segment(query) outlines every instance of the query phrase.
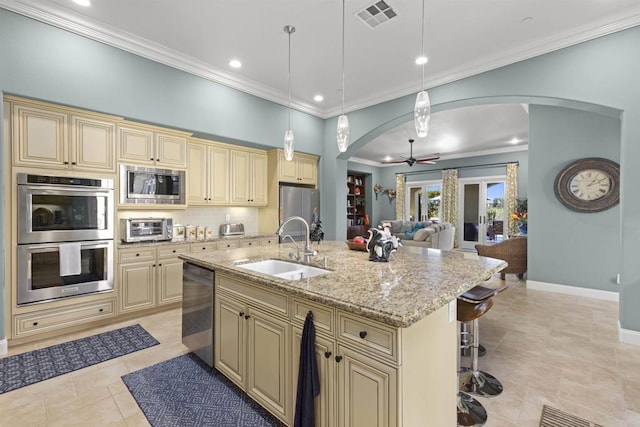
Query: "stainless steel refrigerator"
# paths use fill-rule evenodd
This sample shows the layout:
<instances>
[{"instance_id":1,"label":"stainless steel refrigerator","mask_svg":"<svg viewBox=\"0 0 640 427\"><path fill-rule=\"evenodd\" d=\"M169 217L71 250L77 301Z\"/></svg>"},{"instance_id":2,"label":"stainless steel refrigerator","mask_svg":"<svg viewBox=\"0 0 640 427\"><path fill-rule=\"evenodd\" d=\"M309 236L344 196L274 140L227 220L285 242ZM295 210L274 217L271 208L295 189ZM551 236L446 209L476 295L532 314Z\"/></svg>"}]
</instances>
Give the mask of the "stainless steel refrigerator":
<instances>
[{"instance_id":1,"label":"stainless steel refrigerator","mask_svg":"<svg viewBox=\"0 0 640 427\"><path fill-rule=\"evenodd\" d=\"M321 221L320 212L320 195L318 190L314 189L300 187L281 185L279 191L279 223L281 224L283 220L291 216L299 216L304 219L311 225L315 211ZM290 235L297 241L304 241L306 231L303 224L299 221L292 221L286 225L281 236Z\"/></svg>"}]
</instances>

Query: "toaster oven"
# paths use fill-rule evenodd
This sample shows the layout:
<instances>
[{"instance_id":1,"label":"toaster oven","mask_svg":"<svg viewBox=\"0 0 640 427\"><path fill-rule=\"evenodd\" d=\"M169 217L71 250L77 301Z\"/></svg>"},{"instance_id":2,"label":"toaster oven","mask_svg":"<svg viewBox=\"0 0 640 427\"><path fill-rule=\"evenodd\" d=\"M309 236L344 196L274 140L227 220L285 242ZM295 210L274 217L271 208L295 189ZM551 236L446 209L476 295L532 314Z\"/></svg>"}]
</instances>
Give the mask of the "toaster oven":
<instances>
[{"instance_id":1,"label":"toaster oven","mask_svg":"<svg viewBox=\"0 0 640 427\"><path fill-rule=\"evenodd\" d=\"M131 218L120 220L120 237L123 242L160 241L171 240L173 235L173 222L171 218Z\"/></svg>"}]
</instances>

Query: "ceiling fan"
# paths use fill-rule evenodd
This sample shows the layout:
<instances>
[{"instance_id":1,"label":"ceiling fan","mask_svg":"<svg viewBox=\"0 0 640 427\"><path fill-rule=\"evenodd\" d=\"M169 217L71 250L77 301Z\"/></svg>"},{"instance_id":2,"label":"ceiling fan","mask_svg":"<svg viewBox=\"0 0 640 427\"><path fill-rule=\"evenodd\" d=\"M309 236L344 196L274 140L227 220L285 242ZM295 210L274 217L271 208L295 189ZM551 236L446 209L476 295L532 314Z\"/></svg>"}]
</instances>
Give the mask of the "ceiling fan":
<instances>
[{"instance_id":1,"label":"ceiling fan","mask_svg":"<svg viewBox=\"0 0 640 427\"><path fill-rule=\"evenodd\" d=\"M437 164L434 162L440 158L439 153L433 154L421 159L417 159L413 157L412 150L414 139L410 138L408 141L410 144L410 157L405 158L401 161L391 161L381 162L384 164L392 164L407 163L411 168L415 163L428 164Z\"/></svg>"}]
</instances>

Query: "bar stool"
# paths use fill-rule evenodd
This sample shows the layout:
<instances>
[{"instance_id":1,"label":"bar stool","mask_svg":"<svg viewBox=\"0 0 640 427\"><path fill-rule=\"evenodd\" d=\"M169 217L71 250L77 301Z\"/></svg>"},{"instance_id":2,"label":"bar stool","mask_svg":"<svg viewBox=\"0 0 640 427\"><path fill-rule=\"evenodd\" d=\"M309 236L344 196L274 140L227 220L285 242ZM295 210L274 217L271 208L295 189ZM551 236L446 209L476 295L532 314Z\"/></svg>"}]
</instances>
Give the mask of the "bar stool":
<instances>
[{"instance_id":1,"label":"bar stool","mask_svg":"<svg viewBox=\"0 0 640 427\"><path fill-rule=\"evenodd\" d=\"M461 368L459 378L460 391L475 395L486 397L494 397L498 395L503 391L503 387L499 380L492 375L478 369L479 326L478 325L478 319L488 311L493 305L493 297L507 288L507 286L496 288L489 288L482 286L477 286L462 294L457 300L457 310L458 308L457 320L466 324L471 323L471 331L463 329L462 338L464 348L470 348L472 361L470 368ZM469 343L469 336L471 336L471 343Z\"/></svg>"}]
</instances>

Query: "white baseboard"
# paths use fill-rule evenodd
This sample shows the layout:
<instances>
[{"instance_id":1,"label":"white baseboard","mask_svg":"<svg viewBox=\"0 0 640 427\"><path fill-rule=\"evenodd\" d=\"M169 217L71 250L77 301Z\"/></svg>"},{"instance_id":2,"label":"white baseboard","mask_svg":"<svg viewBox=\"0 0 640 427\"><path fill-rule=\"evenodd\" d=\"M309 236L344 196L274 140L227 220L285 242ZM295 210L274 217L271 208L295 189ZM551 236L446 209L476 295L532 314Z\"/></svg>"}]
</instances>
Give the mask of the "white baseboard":
<instances>
[{"instance_id":1,"label":"white baseboard","mask_svg":"<svg viewBox=\"0 0 640 427\"><path fill-rule=\"evenodd\" d=\"M4 355L8 353L8 343L7 339L2 339L4 340L0 340L0 355Z\"/></svg>"},{"instance_id":2,"label":"white baseboard","mask_svg":"<svg viewBox=\"0 0 640 427\"><path fill-rule=\"evenodd\" d=\"M603 300L619 302L619 293L611 291L592 289L575 286L564 285L549 283L527 280L526 285L527 289L547 291L584 297L599 299Z\"/></svg>"},{"instance_id":3,"label":"white baseboard","mask_svg":"<svg viewBox=\"0 0 640 427\"><path fill-rule=\"evenodd\" d=\"M640 332L632 330L624 329L621 326L618 320L618 333L619 341L624 343L633 345L640 346Z\"/></svg>"}]
</instances>

